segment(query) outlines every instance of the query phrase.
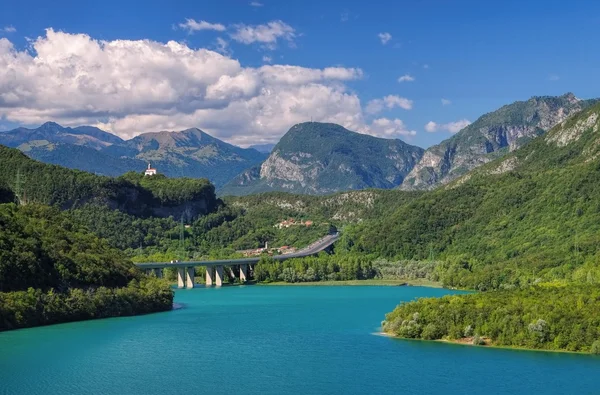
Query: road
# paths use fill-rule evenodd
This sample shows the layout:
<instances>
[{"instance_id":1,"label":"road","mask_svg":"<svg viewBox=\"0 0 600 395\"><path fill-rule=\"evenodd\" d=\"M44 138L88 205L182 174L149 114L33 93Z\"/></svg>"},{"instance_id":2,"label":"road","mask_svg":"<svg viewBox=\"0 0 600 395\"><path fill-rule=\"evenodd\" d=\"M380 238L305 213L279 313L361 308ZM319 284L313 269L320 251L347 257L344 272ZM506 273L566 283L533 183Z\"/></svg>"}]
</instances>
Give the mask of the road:
<instances>
[{"instance_id":1,"label":"road","mask_svg":"<svg viewBox=\"0 0 600 395\"><path fill-rule=\"evenodd\" d=\"M150 269L172 267L208 266L227 266L243 264L252 264L257 263L260 259L260 257L253 257L251 258L230 259L218 260L192 261L158 262L140 263L134 264L141 269ZM315 255L329 247L339 239L340 235L339 232L332 235L328 235L318 240L301 250L294 253L272 256L273 260L281 261L289 259Z\"/></svg>"}]
</instances>

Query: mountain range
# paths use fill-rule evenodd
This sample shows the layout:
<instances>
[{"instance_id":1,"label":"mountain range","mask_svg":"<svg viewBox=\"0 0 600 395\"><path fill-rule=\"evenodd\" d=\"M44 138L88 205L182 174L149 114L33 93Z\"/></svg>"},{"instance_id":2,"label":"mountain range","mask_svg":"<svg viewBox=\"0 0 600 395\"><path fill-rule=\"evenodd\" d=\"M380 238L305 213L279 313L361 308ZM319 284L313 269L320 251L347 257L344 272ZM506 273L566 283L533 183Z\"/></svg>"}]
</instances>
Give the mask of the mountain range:
<instances>
[{"instance_id":1,"label":"mountain range","mask_svg":"<svg viewBox=\"0 0 600 395\"><path fill-rule=\"evenodd\" d=\"M263 161L267 155L252 149L244 149L224 142L209 135L198 129L189 129L178 132L169 132L145 133L126 141L112 134L90 126L72 128L64 127L53 122L48 122L35 129L19 128L5 132L0 132L0 144L19 149L32 158L45 162L108 176L117 176L130 171L142 172L150 162L161 173L171 177L209 178L216 186L222 185L247 168Z\"/></svg>"},{"instance_id":2,"label":"mountain range","mask_svg":"<svg viewBox=\"0 0 600 395\"><path fill-rule=\"evenodd\" d=\"M177 132L165 131L141 134L127 141L94 127L86 126L71 128L48 122L36 129L19 128L6 132L0 132L0 144L18 148L32 158L45 162L104 175L117 176L130 171L141 172L150 163L161 173L171 177L207 178L218 188L221 195L245 195L258 192L281 191L309 194L325 194L343 191L376 188L410 190L424 190L437 188L465 175L476 168L512 152L574 115L596 103L598 99L582 100L570 93L560 96L537 96L525 101L518 101L484 115L448 139L425 150L396 139L384 139L350 131L339 125L329 123L309 122L294 125L276 145L263 144L244 149L224 142L207 134L199 129L189 129Z\"/></svg>"}]
</instances>

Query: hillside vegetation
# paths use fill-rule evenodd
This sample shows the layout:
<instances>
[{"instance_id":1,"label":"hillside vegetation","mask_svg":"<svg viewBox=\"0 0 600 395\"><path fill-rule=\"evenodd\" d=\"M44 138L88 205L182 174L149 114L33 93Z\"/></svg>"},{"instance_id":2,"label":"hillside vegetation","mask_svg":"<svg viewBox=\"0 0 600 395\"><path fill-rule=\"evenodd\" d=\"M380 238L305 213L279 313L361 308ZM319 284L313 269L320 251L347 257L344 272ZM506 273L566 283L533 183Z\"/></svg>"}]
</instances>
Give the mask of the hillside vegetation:
<instances>
[{"instance_id":1,"label":"hillside vegetation","mask_svg":"<svg viewBox=\"0 0 600 395\"><path fill-rule=\"evenodd\" d=\"M147 278L116 250L112 248L103 240L76 225L57 209L35 205L20 207L10 203L0 205L0 330L103 317L138 314L171 309L173 295L167 284Z\"/></svg>"},{"instance_id":2,"label":"hillside vegetation","mask_svg":"<svg viewBox=\"0 0 600 395\"><path fill-rule=\"evenodd\" d=\"M429 192L399 208L393 215L374 221L367 221L350 230L351 251L380 255L385 257L428 259L432 257L448 261L447 265L437 269L445 285L487 290L503 287L515 287L553 280L599 283L600 279L599 265L600 219L600 163L597 158L600 148L597 118L600 107L596 106L553 129L548 135L535 140L522 149L475 172L445 188ZM577 138L573 138L566 144L560 143L576 129L580 132Z\"/></svg>"},{"instance_id":3,"label":"hillside vegetation","mask_svg":"<svg viewBox=\"0 0 600 395\"><path fill-rule=\"evenodd\" d=\"M77 208L91 203L105 206L138 216L152 216L166 217L170 215L178 217L184 213L193 217L212 211L217 205L214 187L207 179L170 179L160 175L153 177L145 177L137 173L129 173L117 179L64 168L59 166L45 164L32 160L17 150L0 146L0 184L10 187L22 204L34 203L59 206L63 209Z\"/></svg>"},{"instance_id":4,"label":"hillside vegetation","mask_svg":"<svg viewBox=\"0 0 600 395\"><path fill-rule=\"evenodd\" d=\"M385 331L403 337L431 339L453 339L474 337L473 343L482 343L486 337L493 344L537 348L600 352L598 311L600 299L597 288L600 281L600 194L600 105L596 105L557 125L545 136L534 140L523 148L468 175L445 188L425 194L402 207L388 219L366 222L352 229L350 251L391 256L408 256L424 259L433 256L445 262L430 269L445 285L489 291L481 294L415 301L403 304L387 316L383 326Z\"/></svg>"}]
</instances>

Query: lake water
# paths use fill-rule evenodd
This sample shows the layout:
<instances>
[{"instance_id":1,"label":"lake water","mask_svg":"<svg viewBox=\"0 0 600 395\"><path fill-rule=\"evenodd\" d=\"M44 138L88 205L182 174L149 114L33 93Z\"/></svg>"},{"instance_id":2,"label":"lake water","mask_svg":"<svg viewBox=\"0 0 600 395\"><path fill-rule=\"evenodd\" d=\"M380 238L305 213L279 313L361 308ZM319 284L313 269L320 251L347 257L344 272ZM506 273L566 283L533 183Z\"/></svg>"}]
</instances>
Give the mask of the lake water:
<instances>
[{"instance_id":1,"label":"lake water","mask_svg":"<svg viewBox=\"0 0 600 395\"><path fill-rule=\"evenodd\" d=\"M581 355L489 349L419 341L404 341L375 335L384 314L393 309L398 302L424 296L440 296L452 291L417 287L270 287L247 286L176 291L176 302L186 305L181 310L144 316L83 322L0 333L0 394L306 394L600 394L600 358Z\"/></svg>"}]
</instances>

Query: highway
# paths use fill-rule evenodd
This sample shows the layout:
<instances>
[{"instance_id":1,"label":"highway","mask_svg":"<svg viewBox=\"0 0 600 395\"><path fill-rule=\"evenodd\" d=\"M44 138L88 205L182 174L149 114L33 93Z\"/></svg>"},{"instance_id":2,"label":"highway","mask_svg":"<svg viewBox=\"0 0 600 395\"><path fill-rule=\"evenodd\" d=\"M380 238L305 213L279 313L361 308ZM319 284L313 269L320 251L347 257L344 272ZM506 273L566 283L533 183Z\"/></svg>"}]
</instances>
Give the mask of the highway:
<instances>
[{"instance_id":1,"label":"highway","mask_svg":"<svg viewBox=\"0 0 600 395\"><path fill-rule=\"evenodd\" d=\"M141 263L134 264L141 269L156 269L170 267L211 266L227 266L245 264L256 264L260 259L260 257L253 257L249 258L230 259L218 260L192 261L155 262ZM271 256L274 260L281 261L289 259L315 255L331 246L333 244L339 239L339 232L332 235L328 235L314 242L305 248L294 253Z\"/></svg>"}]
</instances>

